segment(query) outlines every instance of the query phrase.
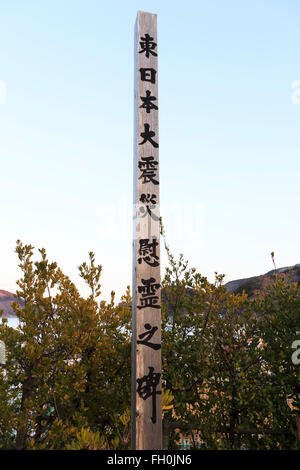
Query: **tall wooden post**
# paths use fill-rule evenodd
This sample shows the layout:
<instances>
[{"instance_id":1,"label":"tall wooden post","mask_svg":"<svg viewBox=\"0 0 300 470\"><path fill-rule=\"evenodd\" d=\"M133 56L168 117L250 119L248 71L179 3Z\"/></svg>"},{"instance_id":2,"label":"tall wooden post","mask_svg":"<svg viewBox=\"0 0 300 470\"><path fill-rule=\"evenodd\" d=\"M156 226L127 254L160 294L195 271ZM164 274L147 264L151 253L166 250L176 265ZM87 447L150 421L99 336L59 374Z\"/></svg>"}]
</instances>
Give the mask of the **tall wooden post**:
<instances>
[{"instance_id":1,"label":"tall wooden post","mask_svg":"<svg viewBox=\"0 0 300 470\"><path fill-rule=\"evenodd\" d=\"M157 15L138 11L135 30L135 79L134 102L135 118L134 141L134 216L133 251L133 294L132 313L133 317L132 356L132 401L131 424L132 448L140 450L162 449L161 372L161 306L160 261L159 182L158 99L158 74Z\"/></svg>"}]
</instances>

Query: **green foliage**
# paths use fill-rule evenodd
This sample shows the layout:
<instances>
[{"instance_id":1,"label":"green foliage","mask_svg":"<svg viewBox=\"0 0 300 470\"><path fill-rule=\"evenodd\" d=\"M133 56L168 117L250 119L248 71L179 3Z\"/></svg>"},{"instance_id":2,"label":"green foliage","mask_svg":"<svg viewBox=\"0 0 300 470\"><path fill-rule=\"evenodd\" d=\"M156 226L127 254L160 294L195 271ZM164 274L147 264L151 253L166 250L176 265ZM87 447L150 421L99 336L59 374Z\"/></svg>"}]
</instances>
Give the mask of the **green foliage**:
<instances>
[{"instance_id":1,"label":"green foliage","mask_svg":"<svg viewBox=\"0 0 300 470\"><path fill-rule=\"evenodd\" d=\"M86 429L82 428L76 435L76 439L66 446L66 450L104 450L108 449L108 445L105 436L100 436L100 432L93 432L88 428Z\"/></svg>"},{"instance_id":2,"label":"green foliage","mask_svg":"<svg viewBox=\"0 0 300 470\"><path fill-rule=\"evenodd\" d=\"M251 298L244 293L228 293L223 284L224 275L216 275L215 283L210 283L185 261L182 255L176 261L165 243L169 262L162 285L162 339L163 385L162 399L165 439L171 449L177 449L180 435L190 435L192 443L196 430L201 441L201 448L214 449L300 449L300 389L299 366L292 362L292 346L300 329L300 287L280 275L275 275L262 294ZM90 288L91 294L86 298L82 297L76 287L54 262L50 263L44 249L39 250L40 259L33 262L33 247L17 241L16 251L22 275L19 281L16 296L24 298L25 306L14 303L14 309L20 321L18 329L10 328L4 319L0 325L0 338L6 345L6 362L0 366L0 449L128 449L130 445L131 308L131 296L128 288L119 305L115 304L113 291L109 302L100 301L101 289L100 280L102 268L96 264L94 254L89 252L89 262L79 265L79 274Z\"/></svg>"},{"instance_id":3,"label":"green foliage","mask_svg":"<svg viewBox=\"0 0 300 470\"><path fill-rule=\"evenodd\" d=\"M45 250L39 250L42 259L33 263L33 246L17 243L16 250L22 275L16 295L25 301L24 309L15 302L14 309L20 321L18 329L10 328L5 321L0 326L0 338L6 345L6 362L0 373L1 416L0 421L0 437L4 446L19 449L33 448L38 449L56 448L61 449L73 444L82 428L107 436L111 446L117 436L114 424L118 417L130 404L130 343L131 297L128 289L120 305L115 305L113 292L110 303L99 301L101 267L94 264L94 255L90 252L90 262L79 267L80 274L91 288L91 295L86 299L82 298L75 286L54 263L48 263Z\"/></svg>"},{"instance_id":4,"label":"green foliage","mask_svg":"<svg viewBox=\"0 0 300 470\"><path fill-rule=\"evenodd\" d=\"M166 245L169 263L163 283L165 294L163 332L163 374L166 386L174 396L174 408L172 417L167 416L173 430L177 424L182 433L189 434L193 430L200 432L203 447L213 449L291 449L299 447L300 414L299 399L299 367L291 362L292 345L300 325L300 287L276 274L262 295L249 299L245 293L240 294L228 293L222 282L224 276L216 274L216 280L213 285L188 266L181 254L177 262Z\"/></svg>"}]
</instances>

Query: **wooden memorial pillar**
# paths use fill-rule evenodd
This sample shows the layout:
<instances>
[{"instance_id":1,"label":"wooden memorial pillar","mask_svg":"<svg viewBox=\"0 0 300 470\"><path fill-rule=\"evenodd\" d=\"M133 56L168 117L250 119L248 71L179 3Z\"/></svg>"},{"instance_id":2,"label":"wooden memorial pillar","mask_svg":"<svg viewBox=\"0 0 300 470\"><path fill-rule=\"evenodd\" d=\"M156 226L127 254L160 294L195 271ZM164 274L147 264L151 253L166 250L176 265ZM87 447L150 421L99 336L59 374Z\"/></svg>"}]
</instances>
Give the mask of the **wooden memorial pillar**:
<instances>
[{"instance_id":1,"label":"wooden memorial pillar","mask_svg":"<svg viewBox=\"0 0 300 470\"><path fill-rule=\"evenodd\" d=\"M135 30L135 79L134 102L135 119L134 138L134 216L133 251L132 322L133 326L132 345L132 400L131 423L132 449L143 450L162 449L161 371L161 301L160 268L159 172L158 109L158 74L157 15L138 11Z\"/></svg>"}]
</instances>

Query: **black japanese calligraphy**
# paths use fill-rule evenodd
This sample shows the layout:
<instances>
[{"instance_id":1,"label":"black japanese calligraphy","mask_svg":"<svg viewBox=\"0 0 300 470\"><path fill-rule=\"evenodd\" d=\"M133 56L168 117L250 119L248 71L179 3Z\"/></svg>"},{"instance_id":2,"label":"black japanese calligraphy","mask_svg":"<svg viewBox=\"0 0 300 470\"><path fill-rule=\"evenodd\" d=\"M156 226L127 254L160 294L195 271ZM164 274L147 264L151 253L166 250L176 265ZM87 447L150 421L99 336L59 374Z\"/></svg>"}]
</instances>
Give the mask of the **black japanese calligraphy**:
<instances>
[{"instance_id":1,"label":"black japanese calligraphy","mask_svg":"<svg viewBox=\"0 0 300 470\"><path fill-rule=\"evenodd\" d=\"M140 97L143 103L140 107L140 108L144 108L148 114L150 113L151 109L158 110L158 107L152 102L157 100L157 98L156 97L151 95L151 91L150 90L146 90L146 97Z\"/></svg>"},{"instance_id":2,"label":"black japanese calligraphy","mask_svg":"<svg viewBox=\"0 0 300 470\"><path fill-rule=\"evenodd\" d=\"M145 81L154 84L156 83L156 70L152 68L141 68L139 69L141 76L141 81Z\"/></svg>"},{"instance_id":3,"label":"black japanese calligraphy","mask_svg":"<svg viewBox=\"0 0 300 470\"><path fill-rule=\"evenodd\" d=\"M140 199L139 199L142 203L146 204L150 204L151 203L152 205L156 205L157 202L156 201L157 195L155 194L149 194L151 193L143 194L145 193L141 194Z\"/></svg>"},{"instance_id":4,"label":"black japanese calligraphy","mask_svg":"<svg viewBox=\"0 0 300 470\"><path fill-rule=\"evenodd\" d=\"M158 244L156 237L153 237L151 242L149 238L145 239L140 239L139 242L139 252L138 250L139 257L137 261L140 265L143 261L146 263L150 266L154 267L159 266L159 261L158 263L159 258L156 251Z\"/></svg>"},{"instance_id":5,"label":"black japanese calligraphy","mask_svg":"<svg viewBox=\"0 0 300 470\"><path fill-rule=\"evenodd\" d=\"M136 306L138 309L142 309L148 307L155 308L159 309L161 307L157 303L159 299L160 298L156 295L156 291L160 288L160 284L156 282L155 278L152 277L146 280L145 279L141 279L142 285L138 286L138 291L141 295L141 300L140 298L141 305Z\"/></svg>"},{"instance_id":6,"label":"black japanese calligraphy","mask_svg":"<svg viewBox=\"0 0 300 470\"><path fill-rule=\"evenodd\" d=\"M144 132L141 132L141 137L143 137L143 141L138 144L141 145L142 145L149 141L153 146L153 147L158 148L159 146L160 145L151 138L155 137L155 132L150 130L150 125L147 123L145 123L144 126Z\"/></svg>"},{"instance_id":7,"label":"black japanese calligraphy","mask_svg":"<svg viewBox=\"0 0 300 470\"><path fill-rule=\"evenodd\" d=\"M151 445L156 449L162 448L162 409L161 405L162 385L162 372L161 307L160 238L160 215L159 128L158 63L157 24L156 15L139 11L135 31L134 112L135 116L134 129L134 191L133 214L134 223L133 238L133 276L132 289L133 293L132 312L133 327L132 332L132 441L136 449L149 449Z\"/></svg>"},{"instance_id":8,"label":"black japanese calligraphy","mask_svg":"<svg viewBox=\"0 0 300 470\"><path fill-rule=\"evenodd\" d=\"M153 40L155 38L151 37L147 32L141 39L140 43L141 49L139 52L140 53L145 53L145 55L148 59L150 55L157 56L157 53L153 50L156 49L157 45Z\"/></svg>"},{"instance_id":9,"label":"black japanese calligraphy","mask_svg":"<svg viewBox=\"0 0 300 470\"><path fill-rule=\"evenodd\" d=\"M141 214L143 214L142 217L143 218L147 216L148 213L152 219L156 221L159 221L159 217L154 214L151 209L155 209L156 207L156 194L150 194L148 193L147 195L143 193L140 197L139 201L143 203L144 205L145 206L141 206L139 210L140 210Z\"/></svg>"},{"instance_id":10,"label":"black japanese calligraphy","mask_svg":"<svg viewBox=\"0 0 300 470\"><path fill-rule=\"evenodd\" d=\"M155 350L157 350L161 349L161 344L150 343L151 339L158 329L158 327L157 326L151 327L153 326L148 323L147 322L144 326L144 327L146 331L138 336L141 340L137 340L137 344L139 344L147 346Z\"/></svg>"},{"instance_id":11,"label":"black japanese calligraphy","mask_svg":"<svg viewBox=\"0 0 300 470\"><path fill-rule=\"evenodd\" d=\"M161 393L161 391L157 391L156 389L160 381L161 373L154 373L154 367L149 366L149 374L137 379L138 386L137 388L137 392L142 399L145 400L152 396L152 414L151 419L153 423L156 423L156 395Z\"/></svg>"},{"instance_id":12,"label":"black japanese calligraphy","mask_svg":"<svg viewBox=\"0 0 300 470\"><path fill-rule=\"evenodd\" d=\"M157 168L158 162L154 160L154 156L151 156L147 157L141 157L141 161L138 162L138 166L141 171L141 175L138 178L143 180L142 183L146 183L151 182L155 185L159 185L159 181L156 179L157 175Z\"/></svg>"}]
</instances>

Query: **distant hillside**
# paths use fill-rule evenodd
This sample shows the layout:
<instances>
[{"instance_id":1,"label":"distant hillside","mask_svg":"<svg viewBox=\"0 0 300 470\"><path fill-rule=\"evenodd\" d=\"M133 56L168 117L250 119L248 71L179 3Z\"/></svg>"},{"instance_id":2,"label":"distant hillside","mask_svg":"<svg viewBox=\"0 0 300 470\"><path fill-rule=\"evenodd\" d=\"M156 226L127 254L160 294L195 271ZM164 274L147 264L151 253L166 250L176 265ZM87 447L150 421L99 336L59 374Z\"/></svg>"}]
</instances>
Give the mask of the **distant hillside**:
<instances>
[{"instance_id":1,"label":"distant hillside","mask_svg":"<svg viewBox=\"0 0 300 470\"><path fill-rule=\"evenodd\" d=\"M22 306L24 306L24 301L20 299L16 299L13 294L9 292L4 290L0 290L0 310L3 310L3 314L2 318L11 318L15 317L15 314L11 306L11 303L16 301Z\"/></svg>"},{"instance_id":2,"label":"distant hillside","mask_svg":"<svg viewBox=\"0 0 300 470\"><path fill-rule=\"evenodd\" d=\"M242 293L244 290L249 296L253 295L257 291L264 291L267 285L271 282L273 273L279 274L288 279L289 277L292 282L296 282L300 286L300 264L295 264L297 265L287 267L279 268L276 270L272 270L262 275L236 280L231 281L225 284L228 290L237 293Z\"/></svg>"}]
</instances>

